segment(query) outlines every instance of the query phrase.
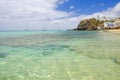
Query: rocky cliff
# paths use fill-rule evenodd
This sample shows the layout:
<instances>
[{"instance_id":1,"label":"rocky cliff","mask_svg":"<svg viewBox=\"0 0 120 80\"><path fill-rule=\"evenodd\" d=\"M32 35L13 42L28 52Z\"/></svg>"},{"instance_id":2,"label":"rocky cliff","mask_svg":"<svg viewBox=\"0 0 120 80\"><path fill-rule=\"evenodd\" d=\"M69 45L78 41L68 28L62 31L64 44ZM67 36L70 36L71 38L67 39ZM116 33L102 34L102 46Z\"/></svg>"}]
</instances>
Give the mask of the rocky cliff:
<instances>
[{"instance_id":1,"label":"rocky cliff","mask_svg":"<svg viewBox=\"0 0 120 80\"><path fill-rule=\"evenodd\" d=\"M97 30L99 26L101 29L103 27L103 23L105 22L95 19L96 18L93 18L89 19L85 19L81 21L78 25L76 29L73 30Z\"/></svg>"}]
</instances>

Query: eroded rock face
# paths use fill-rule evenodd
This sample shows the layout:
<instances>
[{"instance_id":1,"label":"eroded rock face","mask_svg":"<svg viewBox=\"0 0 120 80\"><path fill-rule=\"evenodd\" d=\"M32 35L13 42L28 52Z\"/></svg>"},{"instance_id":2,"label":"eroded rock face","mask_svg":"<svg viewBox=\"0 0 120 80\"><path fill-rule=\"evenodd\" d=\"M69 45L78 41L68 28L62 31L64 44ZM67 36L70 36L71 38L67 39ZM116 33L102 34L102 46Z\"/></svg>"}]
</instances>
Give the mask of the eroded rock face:
<instances>
[{"instance_id":1,"label":"eroded rock face","mask_svg":"<svg viewBox=\"0 0 120 80\"><path fill-rule=\"evenodd\" d=\"M102 25L103 23L103 21L96 20L95 18L90 18L92 19L87 19L83 20L78 24L77 29L78 30L97 30L97 27Z\"/></svg>"}]
</instances>

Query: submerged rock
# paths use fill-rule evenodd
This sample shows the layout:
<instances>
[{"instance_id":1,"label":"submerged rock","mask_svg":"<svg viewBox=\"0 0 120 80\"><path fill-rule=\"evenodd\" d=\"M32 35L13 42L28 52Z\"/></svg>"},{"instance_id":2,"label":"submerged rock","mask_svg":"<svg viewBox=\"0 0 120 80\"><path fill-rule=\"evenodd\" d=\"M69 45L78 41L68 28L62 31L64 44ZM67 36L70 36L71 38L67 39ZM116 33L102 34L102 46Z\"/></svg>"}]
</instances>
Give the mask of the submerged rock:
<instances>
[{"instance_id":1,"label":"submerged rock","mask_svg":"<svg viewBox=\"0 0 120 80\"><path fill-rule=\"evenodd\" d=\"M4 52L0 52L0 58L4 58L8 56L9 54Z\"/></svg>"},{"instance_id":2,"label":"submerged rock","mask_svg":"<svg viewBox=\"0 0 120 80\"><path fill-rule=\"evenodd\" d=\"M120 59L116 58L114 58L111 60L115 63L120 65Z\"/></svg>"},{"instance_id":3,"label":"submerged rock","mask_svg":"<svg viewBox=\"0 0 120 80\"><path fill-rule=\"evenodd\" d=\"M46 45L42 47L41 46L41 50L43 50L42 55L48 55L53 54L57 52L60 52L66 49L69 50L70 50L69 47L70 46L62 45Z\"/></svg>"}]
</instances>

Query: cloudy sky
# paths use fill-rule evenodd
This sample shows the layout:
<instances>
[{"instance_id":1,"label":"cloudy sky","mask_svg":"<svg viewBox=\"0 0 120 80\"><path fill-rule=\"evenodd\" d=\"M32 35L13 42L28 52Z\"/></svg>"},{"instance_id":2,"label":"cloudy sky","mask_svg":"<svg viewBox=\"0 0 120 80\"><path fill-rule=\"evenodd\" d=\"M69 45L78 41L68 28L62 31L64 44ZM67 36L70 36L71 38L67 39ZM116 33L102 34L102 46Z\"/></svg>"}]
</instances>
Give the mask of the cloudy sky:
<instances>
[{"instance_id":1,"label":"cloudy sky","mask_svg":"<svg viewBox=\"0 0 120 80\"><path fill-rule=\"evenodd\" d=\"M24 30L27 25L31 30L43 30L41 29L54 30L58 29L62 30L75 28L82 19L93 17L96 17L97 15L109 17L120 17L120 1L118 0L0 0L0 30Z\"/></svg>"}]
</instances>

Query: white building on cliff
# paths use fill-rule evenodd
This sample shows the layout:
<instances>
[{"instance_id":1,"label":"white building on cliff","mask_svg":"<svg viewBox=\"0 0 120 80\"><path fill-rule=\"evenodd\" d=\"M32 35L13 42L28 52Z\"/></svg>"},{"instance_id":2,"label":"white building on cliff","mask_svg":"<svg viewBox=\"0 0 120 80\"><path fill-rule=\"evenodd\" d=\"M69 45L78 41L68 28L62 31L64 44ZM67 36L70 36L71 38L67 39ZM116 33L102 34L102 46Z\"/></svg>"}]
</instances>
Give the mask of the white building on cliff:
<instances>
[{"instance_id":1,"label":"white building on cliff","mask_svg":"<svg viewBox=\"0 0 120 80\"><path fill-rule=\"evenodd\" d=\"M109 21L109 20L105 22L104 23L104 28L108 29L115 28L119 28L120 26L120 18L115 18L117 19L113 19L113 21Z\"/></svg>"}]
</instances>

